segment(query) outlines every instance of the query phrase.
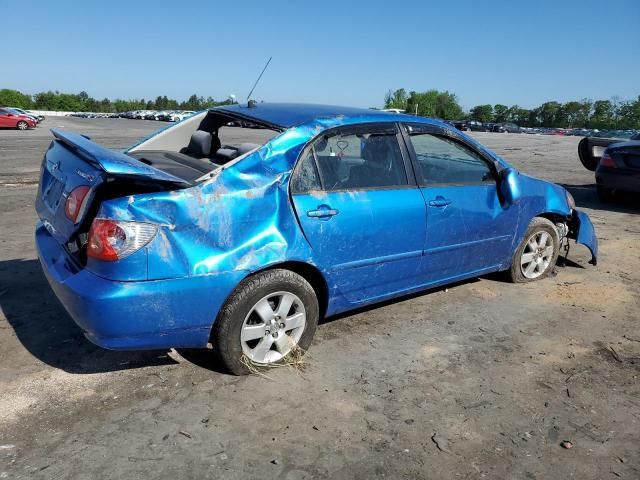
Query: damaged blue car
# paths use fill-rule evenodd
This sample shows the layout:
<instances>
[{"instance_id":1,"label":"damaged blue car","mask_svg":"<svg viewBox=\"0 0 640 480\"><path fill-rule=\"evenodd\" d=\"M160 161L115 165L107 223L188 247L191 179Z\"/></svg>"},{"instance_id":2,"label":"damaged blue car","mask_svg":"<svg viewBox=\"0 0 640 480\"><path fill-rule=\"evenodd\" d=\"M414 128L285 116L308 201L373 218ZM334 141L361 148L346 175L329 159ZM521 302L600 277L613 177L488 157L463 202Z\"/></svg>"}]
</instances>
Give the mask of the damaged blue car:
<instances>
[{"instance_id":1,"label":"damaged blue car","mask_svg":"<svg viewBox=\"0 0 640 480\"><path fill-rule=\"evenodd\" d=\"M572 197L563 187L521 174L469 136L437 120L380 111L330 106L252 103L211 108L155 134L121 153L105 149L82 135L53 129L54 139L44 157L36 206L40 220L35 232L39 258L50 285L65 308L91 341L108 349L150 349L176 347L211 348L230 373L246 374L253 365L275 364L309 348L319 319L377 302L500 270L515 283L542 279L552 271L562 245L573 239L589 248L595 265L598 249L594 228L587 215L576 209Z\"/></svg>"}]
</instances>

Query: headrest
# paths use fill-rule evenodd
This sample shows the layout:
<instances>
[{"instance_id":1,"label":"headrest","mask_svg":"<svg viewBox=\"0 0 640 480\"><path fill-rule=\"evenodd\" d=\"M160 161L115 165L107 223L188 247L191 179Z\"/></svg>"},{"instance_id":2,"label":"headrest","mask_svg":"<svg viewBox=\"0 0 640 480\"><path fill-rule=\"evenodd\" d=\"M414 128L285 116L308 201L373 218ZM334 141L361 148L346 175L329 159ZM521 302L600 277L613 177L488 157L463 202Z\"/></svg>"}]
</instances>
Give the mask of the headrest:
<instances>
[{"instance_id":1,"label":"headrest","mask_svg":"<svg viewBox=\"0 0 640 480\"><path fill-rule=\"evenodd\" d=\"M219 158L225 163L237 157L239 153L238 150L233 149L229 148L221 148L217 150L216 155Z\"/></svg>"},{"instance_id":2,"label":"headrest","mask_svg":"<svg viewBox=\"0 0 640 480\"><path fill-rule=\"evenodd\" d=\"M208 132L197 130L192 134L187 150L192 154L198 157L207 157L211 154L212 140L212 134Z\"/></svg>"}]
</instances>

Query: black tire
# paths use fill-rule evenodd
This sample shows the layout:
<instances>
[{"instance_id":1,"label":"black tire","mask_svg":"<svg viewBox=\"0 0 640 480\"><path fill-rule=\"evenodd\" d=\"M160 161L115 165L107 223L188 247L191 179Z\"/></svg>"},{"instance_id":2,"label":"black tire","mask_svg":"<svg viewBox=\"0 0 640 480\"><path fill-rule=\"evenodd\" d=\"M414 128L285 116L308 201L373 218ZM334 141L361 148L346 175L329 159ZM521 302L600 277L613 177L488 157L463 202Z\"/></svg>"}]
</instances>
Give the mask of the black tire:
<instances>
[{"instance_id":1,"label":"black tire","mask_svg":"<svg viewBox=\"0 0 640 480\"><path fill-rule=\"evenodd\" d=\"M28 125L27 122L23 121L19 121L16 126L19 130L26 130L28 129Z\"/></svg>"},{"instance_id":2,"label":"black tire","mask_svg":"<svg viewBox=\"0 0 640 480\"><path fill-rule=\"evenodd\" d=\"M596 189L599 200L604 203L609 203L613 201L614 201L615 197L614 191L608 188L601 185L597 185Z\"/></svg>"},{"instance_id":3,"label":"black tire","mask_svg":"<svg viewBox=\"0 0 640 480\"><path fill-rule=\"evenodd\" d=\"M545 278L553 271L560 251L560 238L555 226L550 220L540 217L535 217L529 225L522 241L514 253L511 266L507 273L509 280L515 283L524 283ZM524 274L521 259L528 242L532 237L541 232L545 232L549 234L553 244L553 253L545 270L534 278L529 278Z\"/></svg>"},{"instance_id":4,"label":"black tire","mask_svg":"<svg viewBox=\"0 0 640 480\"><path fill-rule=\"evenodd\" d=\"M222 365L230 372L236 375L246 375L257 369L265 367L265 365L252 363L244 354L241 341L241 331L245 319L253 307L262 299L272 293L284 291L292 293L298 297L304 305L306 316L306 323L296 349L296 355L306 351L311 344L319 319L319 307L316 293L310 284L301 276L289 270L281 269L275 269L259 273L249 277L241 282L224 304L212 329L211 338L213 349ZM288 356L276 363L284 363Z\"/></svg>"}]
</instances>

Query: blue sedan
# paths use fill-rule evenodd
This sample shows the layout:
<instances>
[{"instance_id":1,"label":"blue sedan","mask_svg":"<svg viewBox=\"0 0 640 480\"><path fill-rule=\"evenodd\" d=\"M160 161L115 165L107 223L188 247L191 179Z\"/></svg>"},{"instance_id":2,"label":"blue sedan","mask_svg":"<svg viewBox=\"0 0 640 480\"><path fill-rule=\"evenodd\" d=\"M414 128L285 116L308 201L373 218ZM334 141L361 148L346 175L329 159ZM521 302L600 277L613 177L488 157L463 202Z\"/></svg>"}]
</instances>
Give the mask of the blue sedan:
<instances>
[{"instance_id":1,"label":"blue sedan","mask_svg":"<svg viewBox=\"0 0 640 480\"><path fill-rule=\"evenodd\" d=\"M44 271L55 294L92 343L111 349L150 349L176 347L211 348L230 372L243 375L254 367L278 363L309 348L319 319L366 305L500 270L515 283L544 279L553 269L562 245L573 239L589 248L596 263L597 241L589 216L575 209L572 197L563 187L521 174L473 139L443 122L396 113L342 107L252 102L209 109L155 134L123 152L109 151L83 136L53 129L54 139L44 157L36 208L40 219L35 232L38 253Z\"/></svg>"}]
</instances>

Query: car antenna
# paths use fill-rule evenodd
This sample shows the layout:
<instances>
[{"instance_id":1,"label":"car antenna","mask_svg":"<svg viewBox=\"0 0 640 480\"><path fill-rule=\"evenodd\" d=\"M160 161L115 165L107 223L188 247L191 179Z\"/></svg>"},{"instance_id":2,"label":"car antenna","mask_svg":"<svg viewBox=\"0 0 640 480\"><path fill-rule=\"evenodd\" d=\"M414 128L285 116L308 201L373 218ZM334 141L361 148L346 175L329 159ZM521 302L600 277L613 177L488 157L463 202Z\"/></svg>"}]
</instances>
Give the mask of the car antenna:
<instances>
[{"instance_id":1,"label":"car antenna","mask_svg":"<svg viewBox=\"0 0 640 480\"><path fill-rule=\"evenodd\" d=\"M249 108L255 107L256 106L256 102L255 101L251 101L250 98L258 83L266 70L272 59L272 57L270 57L266 63L260 74L257 79L249 93L247 97L247 103Z\"/></svg>"}]
</instances>

